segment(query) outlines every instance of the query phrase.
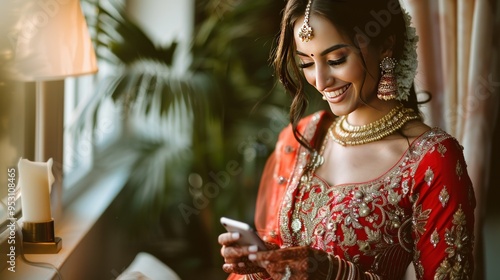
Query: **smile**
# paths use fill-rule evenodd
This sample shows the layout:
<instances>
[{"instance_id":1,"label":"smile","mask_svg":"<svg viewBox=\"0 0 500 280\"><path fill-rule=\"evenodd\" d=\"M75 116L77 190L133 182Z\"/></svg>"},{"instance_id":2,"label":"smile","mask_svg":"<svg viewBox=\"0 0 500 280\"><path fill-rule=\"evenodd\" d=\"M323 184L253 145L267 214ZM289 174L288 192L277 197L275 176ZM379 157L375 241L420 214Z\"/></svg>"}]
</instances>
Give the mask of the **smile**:
<instances>
[{"instance_id":1,"label":"smile","mask_svg":"<svg viewBox=\"0 0 500 280\"><path fill-rule=\"evenodd\" d=\"M333 91L323 91L323 93L326 97L330 99L335 98L343 94L349 88L351 84L347 84L341 88Z\"/></svg>"}]
</instances>

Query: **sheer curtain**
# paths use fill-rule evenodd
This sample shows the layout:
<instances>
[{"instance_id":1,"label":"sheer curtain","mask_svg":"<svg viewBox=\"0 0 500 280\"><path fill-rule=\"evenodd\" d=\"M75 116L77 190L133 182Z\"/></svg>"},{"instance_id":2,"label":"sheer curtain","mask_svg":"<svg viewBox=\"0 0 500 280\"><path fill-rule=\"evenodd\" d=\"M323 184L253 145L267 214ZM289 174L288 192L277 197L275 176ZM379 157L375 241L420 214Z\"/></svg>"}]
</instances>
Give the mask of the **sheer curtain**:
<instances>
[{"instance_id":1,"label":"sheer curtain","mask_svg":"<svg viewBox=\"0 0 500 280\"><path fill-rule=\"evenodd\" d=\"M477 201L476 217L475 246L476 270L474 279L484 279L484 265L482 231L486 205L486 194L488 187L489 170L494 129L499 109L500 77L500 46L498 36L500 32L500 0L401 0L403 4L411 14L420 39L418 48L419 60L418 74L415 82L418 90L431 92L433 100L424 109L427 124L435 126L440 126L458 139L463 146L469 174L473 182Z\"/></svg>"}]
</instances>

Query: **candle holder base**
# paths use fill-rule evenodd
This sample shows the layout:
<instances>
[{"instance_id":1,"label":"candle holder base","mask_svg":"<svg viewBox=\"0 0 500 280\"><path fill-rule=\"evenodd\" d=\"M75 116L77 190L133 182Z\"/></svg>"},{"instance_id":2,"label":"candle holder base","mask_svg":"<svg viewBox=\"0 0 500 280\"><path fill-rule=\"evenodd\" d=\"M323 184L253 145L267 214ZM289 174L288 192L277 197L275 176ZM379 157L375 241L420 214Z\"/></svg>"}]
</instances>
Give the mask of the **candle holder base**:
<instances>
[{"instance_id":1,"label":"candle holder base","mask_svg":"<svg viewBox=\"0 0 500 280\"><path fill-rule=\"evenodd\" d=\"M23 239L23 252L27 254L55 254L59 252L62 247L62 239L59 237L55 237L54 232L54 221L50 220L52 221L36 223L30 222L24 222L22 227Z\"/></svg>"},{"instance_id":2,"label":"candle holder base","mask_svg":"<svg viewBox=\"0 0 500 280\"><path fill-rule=\"evenodd\" d=\"M56 237L55 236L54 241L48 242L28 242L24 241L23 244L23 253L28 254L55 254L59 252L61 250L62 246L62 240L60 237Z\"/></svg>"}]
</instances>

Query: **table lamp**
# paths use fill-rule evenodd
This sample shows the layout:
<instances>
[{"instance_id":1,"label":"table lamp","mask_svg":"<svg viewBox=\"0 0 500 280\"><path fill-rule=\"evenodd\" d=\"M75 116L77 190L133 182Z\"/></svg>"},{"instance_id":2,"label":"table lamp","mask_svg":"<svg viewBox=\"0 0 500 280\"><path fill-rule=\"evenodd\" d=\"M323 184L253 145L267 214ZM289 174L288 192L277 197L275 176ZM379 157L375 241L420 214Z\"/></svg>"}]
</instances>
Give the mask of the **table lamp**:
<instances>
[{"instance_id":1,"label":"table lamp","mask_svg":"<svg viewBox=\"0 0 500 280\"><path fill-rule=\"evenodd\" d=\"M61 81L68 77L83 75L97 72L97 65L96 58L85 20L81 8L79 0L55 0L49 1L27 0L11 1L12 12L16 14L16 18L9 30L8 38L11 46L13 55L6 68L8 78L18 81L27 82L35 82L36 92L35 161L48 161L52 167L52 160L62 166L64 98L62 89L59 93L48 92L47 81ZM52 217L47 221L38 221L23 220L23 241L25 253L57 253L61 247L61 238L54 238L54 222ZM24 204L23 197L31 195L30 191L25 194L21 185L21 198ZM49 183L45 183L35 187L46 188ZM56 98L47 98L52 94L56 94ZM62 189L59 185L59 199ZM22 205L23 213L26 205Z\"/></svg>"}]
</instances>

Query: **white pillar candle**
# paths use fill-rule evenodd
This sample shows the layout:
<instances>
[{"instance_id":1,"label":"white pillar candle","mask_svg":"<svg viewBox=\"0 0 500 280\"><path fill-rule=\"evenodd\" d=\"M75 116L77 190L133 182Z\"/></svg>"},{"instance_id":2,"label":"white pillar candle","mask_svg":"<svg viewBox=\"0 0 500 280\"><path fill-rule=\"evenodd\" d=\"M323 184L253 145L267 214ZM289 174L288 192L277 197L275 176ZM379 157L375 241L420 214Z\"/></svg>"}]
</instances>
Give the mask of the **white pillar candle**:
<instances>
[{"instance_id":1,"label":"white pillar candle","mask_svg":"<svg viewBox=\"0 0 500 280\"><path fill-rule=\"evenodd\" d=\"M40 223L52 221L50 203L50 191L54 178L52 171L53 161L51 157L47 162L34 162L21 158L18 163L19 175L18 185L21 190L22 212L23 222Z\"/></svg>"}]
</instances>

